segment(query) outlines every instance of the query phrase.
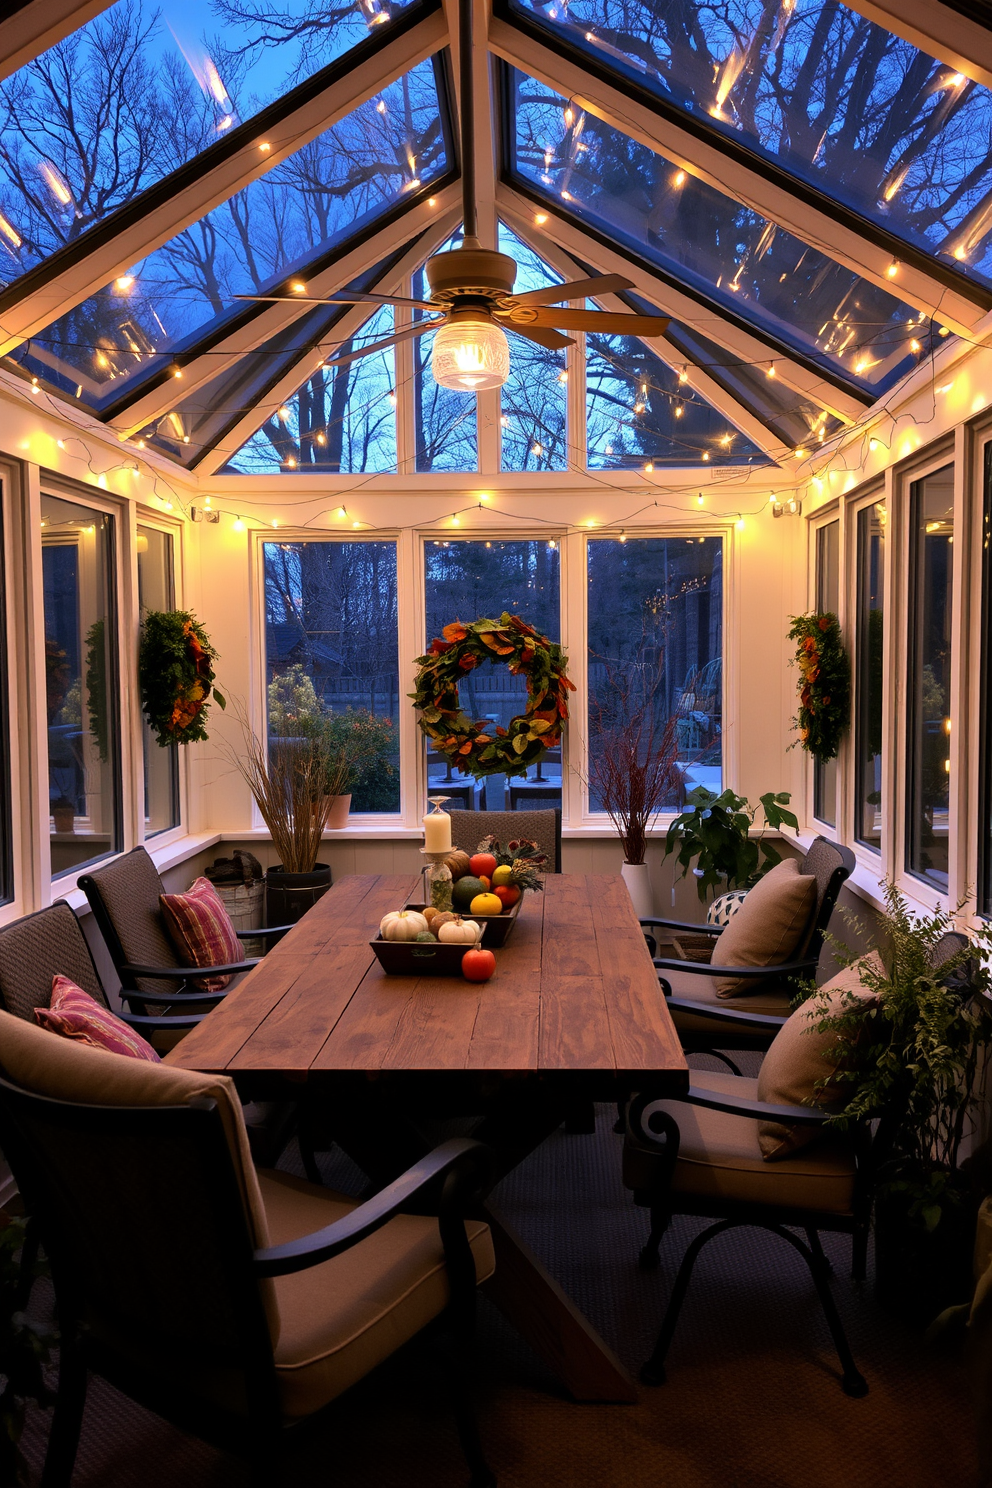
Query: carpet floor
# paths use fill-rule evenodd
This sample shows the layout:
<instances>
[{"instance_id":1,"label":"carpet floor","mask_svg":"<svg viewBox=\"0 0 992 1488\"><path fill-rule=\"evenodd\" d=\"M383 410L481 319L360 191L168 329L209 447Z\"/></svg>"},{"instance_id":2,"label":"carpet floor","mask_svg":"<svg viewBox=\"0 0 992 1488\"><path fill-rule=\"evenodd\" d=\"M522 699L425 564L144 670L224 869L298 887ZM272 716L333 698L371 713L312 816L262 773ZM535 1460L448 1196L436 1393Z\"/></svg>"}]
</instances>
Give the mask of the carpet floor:
<instances>
[{"instance_id":1,"label":"carpet floor","mask_svg":"<svg viewBox=\"0 0 992 1488\"><path fill-rule=\"evenodd\" d=\"M480 1309L478 1399L483 1436L501 1488L945 1488L965 1488L976 1480L967 1376L958 1353L937 1352L877 1309L869 1286L859 1289L849 1279L850 1244L846 1237L823 1237L835 1268L834 1295L870 1394L852 1401L841 1392L836 1356L805 1265L785 1243L759 1230L736 1230L713 1241L702 1253L669 1359L667 1386L641 1392L635 1405L576 1405L485 1299ZM603 1107L594 1137L557 1133L498 1187L493 1204L525 1238L633 1373L649 1353L680 1258L702 1221L679 1219L664 1240L661 1269L646 1274L635 1263L647 1224L620 1182L620 1139L611 1132L613 1112ZM467 1477L429 1350L416 1341L340 1400L288 1457L279 1484L360 1488L461 1488ZM239 1488L248 1478L242 1464L173 1429L96 1379L90 1389L73 1488ZM40 1473L48 1425L47 1412L30 1411L22 1443L34 1474ZM327 1182L355 1192L361 1175L334 1152L325 1159Z\"/></svg>"}]
</instances>

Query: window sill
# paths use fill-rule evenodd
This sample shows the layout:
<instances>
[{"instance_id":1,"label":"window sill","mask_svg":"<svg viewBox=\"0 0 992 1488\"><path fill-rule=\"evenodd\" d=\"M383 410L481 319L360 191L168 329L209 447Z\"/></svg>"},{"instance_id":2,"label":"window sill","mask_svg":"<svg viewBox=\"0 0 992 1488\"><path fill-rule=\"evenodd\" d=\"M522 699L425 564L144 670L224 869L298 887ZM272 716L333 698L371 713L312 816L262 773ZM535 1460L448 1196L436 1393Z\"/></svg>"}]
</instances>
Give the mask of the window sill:
<instances>
[{"instance_id":1,"label":"window sill","mask_svg":"<svg viewBox=\"0 0 992 1488\"><path fill-rule=\"evenodd\" d=\"M181 837L158 847L148 846L149 854L157 870L161 873L195 856L200 852L220 842L224 835L220 833L201 833ZM73 879L53 880L53 902L65 901L73 910L88 911L88 901L84 892L78 888L78 878L88 871L97 870L114 859L110 857L98 863L90 864Z\"/></svg>"}]
</instances>

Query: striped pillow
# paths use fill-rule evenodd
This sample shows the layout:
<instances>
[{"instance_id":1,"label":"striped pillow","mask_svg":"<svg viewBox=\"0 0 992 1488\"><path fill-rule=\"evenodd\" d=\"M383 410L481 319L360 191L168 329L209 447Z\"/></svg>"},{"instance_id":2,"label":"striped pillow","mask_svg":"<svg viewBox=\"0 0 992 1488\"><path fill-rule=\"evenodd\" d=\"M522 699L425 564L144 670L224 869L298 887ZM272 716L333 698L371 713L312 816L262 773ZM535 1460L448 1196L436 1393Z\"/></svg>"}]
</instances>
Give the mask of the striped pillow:
<instances>
[{"instance_id":1,"label":"striped pillow","mask_svg":"<svg viewBox=\"0 0 992 1488\"><path fill-rule=\"evenodd\" d=\"M35 1022L52 1032L81 1043L121 1055L151 1062L160 1062L160 1057L153 1047L138 1033L68 978L58 974L53 977L50 1006L34 1008Z\"/></svg>"},{"instance_id":2,"label":"striped pillow","mask_svg":"<svg viewBox=\"0 0 992 1488\"><path fill-rule=\"evenodd\" d=\"M200 967L228 964L242 960L243 954L226 907L207 878L199 877L185 894L161 894L160 901L166 927L185 964ZM231 979L229 975L195 979L198 990L209 992L222 991Z\"/></svg>"}]
</instances>

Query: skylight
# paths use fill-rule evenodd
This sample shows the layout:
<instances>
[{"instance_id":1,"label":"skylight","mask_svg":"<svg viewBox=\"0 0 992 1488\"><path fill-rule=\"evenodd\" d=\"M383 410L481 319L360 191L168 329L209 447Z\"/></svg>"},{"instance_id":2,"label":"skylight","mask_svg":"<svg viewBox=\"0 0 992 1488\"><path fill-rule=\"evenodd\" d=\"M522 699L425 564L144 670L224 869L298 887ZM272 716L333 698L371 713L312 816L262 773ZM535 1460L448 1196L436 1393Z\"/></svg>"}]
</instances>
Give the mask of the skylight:
<instances>
[{"instance_id":1,"label":"skylight","mask_svg":"<svg viewBox=\"0 0 992 1488\"><path fill-rule=\"evenodd\" d=\"M804 3L800 0L734 0L731 5L712 6L699 0L676 6L653 0L632 7L614 0L511 0L514 10L537 19L602 67L618 74L619 87L631 81L727 138L735 139L881 226L987 284L992 281L992 96L987 89L841 4ZM733 166L727 161L727 187L733 188Z\"/></svg>"},{"instance_id":2,"label":"skylight","mask_svg":"<svg viewBox=\"0 0 992 1488\"><path fill-rule=\"evenodd\" d=\"M9 283L220 140L366 38L385 34L388 20L406 7L410 0L356 0L329 8L309 0L281 0L277 10L256 0L206 0L198 5L171 0L119 0L111 7L0 83L0 283Z\"/></svg>"},{"instance_id":3,"label":"skylight","mask_svg":"<svg viewBox=\"0 0 992 1488\"><path fill-rule=\"evenodd\" d=\"M246 310L233 296L262 292L307 269L311 272L343 241L442 174L448 165L433 64L428 60L154 252L16 350L14 358L38 375L97 409L117 401L131 386L159 372L176 353Z\"/></svg>"},{"instance_id":4,"label":"skylight","mask_svg":"<svg viewBox=\"0 0 992 1488\"><path fill-rule=\"evenodd\" d=\"M503 471L565 470L571 462L566 430L567 361L565 351L550 351L520 337L512 337L510 376L501 391L501 464ZM516 261L518 273L514 288L518 293L563 281L552 269L504 224L500 222L498 247Z\"/></svg>"},{"instance_id":5,"label":"skylight","mask_svg":"<svg viewBox=\"0 0 992 1488\"><path fill-rule=\"evenodd\" d=\"M506 126L511 135L510 170L536 194L657 266L664 276L758 328L854 386L877 395L912 368L931 346L931 323L926 316L735 201L534 80L513 71Z\"/></svg>"}]
</instances>

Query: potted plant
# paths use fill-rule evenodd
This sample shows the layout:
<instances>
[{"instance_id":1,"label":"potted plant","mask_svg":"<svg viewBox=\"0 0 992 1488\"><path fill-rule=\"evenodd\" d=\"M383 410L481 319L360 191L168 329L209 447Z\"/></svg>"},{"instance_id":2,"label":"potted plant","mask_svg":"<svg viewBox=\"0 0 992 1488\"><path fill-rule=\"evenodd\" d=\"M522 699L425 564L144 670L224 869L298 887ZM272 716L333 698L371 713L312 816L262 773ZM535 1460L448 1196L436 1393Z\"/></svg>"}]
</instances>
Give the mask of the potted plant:
<instances>
[{"instance_id":1,"label":"potted plant","mask_svg":"<svg viewBox=\"0 0 992 1488\"><path fill-rule=\"evenodd\" d=\"M393 762L398 747L391 719L376 715L366 709L348 708L341 712L312 715L301 724L303 736L317 740L326 761L324 785L325 825L332 829L345 828L352 805L364 812L395 810L397 772Z\"/></svg>"},{"instance_id":2,"label":"potted plant","mask_svg":"<svg viewBox=\"0 0 992 1488\"><path fill-rule=\"evenodd\" d=\"M911 1322L927 1324L948 1305L968 1300L977 1209L988 1188L973 1160L962 1160L966 1139L975 1131L992 1028L992 977L987 960L992 949L992 926L984 925L965 949L936 967L934 949L953 924L949 912L913 915L895 885L887 884L875 957L865 958L834 941L839 959L851 966L857 960L860 983L876 1004L866 1012L852 999L847 1007L819 1019L817 1030L836 1032L844 1060L838 1078L846 1088L844 1105L832 1115L829 1124L841 1130L872 1121L880 1122L874 1149L876 1294L882 1305Z\"/></svg>"},{"instance_id":3,"label":"potted plant","mask_svg":"<svg viewBox=\"0 0 992 1488\"><path fill-rule=\"evenodd\" d=\"M623 847L622 875L639 918L649 918L654 911L648 866L645 860L648 831L663 810L681 805L684 795L685 775L679 763L678 715L665 717L659 672L633 667L620 669L607 664L605 681L590 700L589 790L611 819Z\"/></svg>"},{"instance_id":4,"label":"potted plant","mask_svg":"<svg viewBox=\"0 0 992 1488\"><path fill-rule=\"evenodd\" d=\"M270 738L263 742L253 732L243 710L238 717L242 735L242 749L227 749L227 757L245 780L269 832L279 860L266 874L268 923L285 924L297 921L331 885L331 865L317 862L324 826L324 794L331 762L320 738Z\"/></svg>"},{"instance_id":5,"label":"potted plant","mask_svg":"<svg viewBox=\"0 0 992 1488\"><path fill-rule=\"evenodd\" d=\"M61 795L52 802L51 809L56 833L63 834L74 834L75 806L73 801L65 795Z\"/></svg>"},{"instance_id":6,"label":"potted plant","mask_svg":"<svg viewBox=\"0 0 992 1488\"><path fill-rule=\"evenodd\" d=\"M695 864L698 897L704 902L709 891L720 886L729 889L748 889L782 858L771 841L749 837L758 811L744 798L727 789L718 794L701 785L686 794L686 808L671 825L666 836L665 857L676 851L683 878ZM786 825L798 830L797 817L786 809L792 796L786 792L769 792L759 798L765 830L777 830Z\"/></svg>"}]
</instances>

